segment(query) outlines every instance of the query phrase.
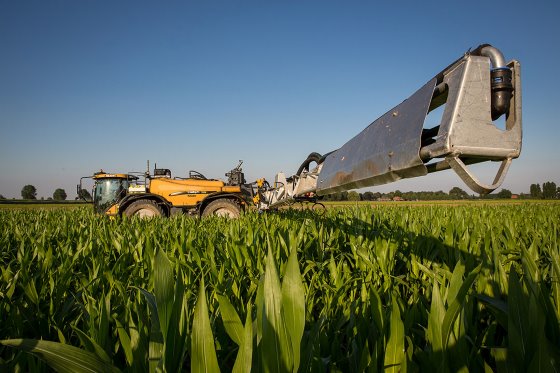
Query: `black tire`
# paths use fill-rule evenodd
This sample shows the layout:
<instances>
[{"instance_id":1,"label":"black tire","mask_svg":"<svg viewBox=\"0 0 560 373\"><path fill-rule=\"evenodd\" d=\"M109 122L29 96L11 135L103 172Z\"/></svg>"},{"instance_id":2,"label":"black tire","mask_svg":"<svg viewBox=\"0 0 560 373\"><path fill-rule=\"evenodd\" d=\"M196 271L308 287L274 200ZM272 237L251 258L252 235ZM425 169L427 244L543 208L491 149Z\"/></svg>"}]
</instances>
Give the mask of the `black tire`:
<instances>
[{"instance_id":1,"label":"black tire","mask_svg":"<svg viewBox=\"0 0 560 373\"><path fill-rule=\"evenodd\" d=\"M128 217L137 216L141 218L148 218L164 216L163 209L152 200L144 200L139 200L132 203L126 208L123 214Z\"/></svg>"},{"instance_id":2,"label":"black tire","mask_svg":"<svg viewBox=\"0 0 560 373\"><path fill-rule=\"evenodd\" d=\"M206 206L202 212L201 217L213 216L223 216L231 218L238 218L241 213L241 209L239 205L230 199L218 199L211 202Z\"/></svg>"}]
</instances>

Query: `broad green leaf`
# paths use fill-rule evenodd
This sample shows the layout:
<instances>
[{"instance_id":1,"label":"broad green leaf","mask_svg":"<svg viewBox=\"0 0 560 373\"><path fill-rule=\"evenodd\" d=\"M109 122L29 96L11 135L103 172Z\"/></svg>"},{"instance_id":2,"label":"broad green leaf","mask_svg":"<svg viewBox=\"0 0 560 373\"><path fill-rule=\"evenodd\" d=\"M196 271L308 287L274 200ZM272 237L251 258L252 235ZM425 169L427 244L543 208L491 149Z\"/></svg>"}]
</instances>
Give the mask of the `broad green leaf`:
<instances>
[{"instance_id":1,"label":"broad green leaf","mask_svg":"<svg viewBox=\"0 0 560 373\"><path fill-rule=\"evenodd\" d=\"M217 360L213 334L211 328L206 300L206 296L204 282L202 278L194 312L194 316L192 328L191 341L191 370L194 372L209 372L211 373L220 371Z\"/></svg>"},{"instance_id":2,"label":"broad green leaf","mask_svg":"<svg viewBox=\"0 0 560 373\"><path fill-rule=\"evenodd\" d=\"M320 318L314 325L310 332L306 333L303 343L303 353L301 357L300 371L304 372L308 372L312 371L313 363L319 352L319 335L321 331L321 328L325 322L324 318Z\"/></svg>"},{"instance_id":3,"label":"broad green leaf","mask_svg":"<svg viewBox=\"0 0 560 373\"><path fill-rule=\"evenodd\" d=\"M375 364L372 360L371 354L369 350L369 341L366 339L364 344L360 352L360 356L359 365L358 371L363 372L367 371L369 366L370 369L374 363Z\"/></svg>"},{"instance_id":4,"label":"broad green leaf","mask_svg":"<svg viewBox=\"0 0 560 373\"><path fill-rule=\"evenodd\" d=\"M463 276L465 271L465 267L462 262L458 261L456 265L451 278L448 289L446 299L446 304L449 306L455 299L463 283Z\"/></svg>"},{"instance_id":5,"label":"broad green leaf","mask_svg":"<svg viewBox=\"0 0 560 373\"><path fill-rule=\"evenodd\" d=\"M241 341L239 345L239 350L235 362L233 369L233 373L241 373L245 372L247 373L251 372L252 368L253 340L253 336L252 309L250 303L247 306L247 314L242 336Z\"/></svg>"},{"instance_id":6,"label":"broad green leaf","mask_svg":"<svg viewBox=\"0 0 560 373\"><path fill-rule=\"evenodd\" d=\"M97 303L100 305L100 313L98 329L96 335L96 340L97 344L107 351L110 351L109 342L110 337L109 335L110 331L110 327L109 322L111 310L111 294L110 290L107 294L103 294L101 298L101 302Z\"/></svg>"},{"instance_id":7,"label":"broad green leaf","mask_svg":"<svg viewBox=\"0 0 560 373\"><path fill-rule=\"evenodd\" d=\"M290 254L285 270L284 276L282 280L282 308L286 326L290 339L293 356L293 370L297 371L300 361L300 347L305 325L305 290L303 285L297 257L297 249L293 247Z\"/></svg>"},{"instance_id":8,"label":"broad green leaf","mask_svg":"<svg viewBox=\"0 0 560 373\"><path fill-rule=\"evenodd\" d=\"M264 305L264 281L265 277L263 273L259 280L256 297L255 301L256 307L257 334L257 344L260 345L262 338L263 325Z\"/></svg>"},{"instance_id":9,"label":"broad green leaf","mask_svg":"<svg viewBox=\"0 0 560 373\"><path fill-rule=\"evenodd\" d=\"M383 306L380 297L378 293L375 289L371 288L369 292L369 301L370 311L374 322L377 329L377 333L382 334L384 324L383 321Z\"/></svg>"},{"instance_id":10,"label":"broad green leaf","mask_svg":"<svg viewBox=\"0 0 560 373\"><path fill-rule=\"evenodd\" d=\"M87 351L93 352L103 360L107 363L111 364L111 360L103 348L96 343L92 338L87 335L82 331L76 328L73 328L74 332L77 333L81 343L85 346Z\"/></svg>"},{"instance_id":11,"label":"broad green leaf","mask_svg":"<svg viewBox=\"0 0 560 373\"><path fill-rule=\"evenodd\" d=\"M128 331L130 338L130 342L133 355L133 364L130 369L133 371L140 371L145 372L149 371L149 347L150 343L149 338L150 334L149 319L145 310L141 305L129 303L131 307L131 313L135 313L139 318L136 324L132 318L129 319L128 326Z\"/></svg>"},{"instance_id":12,"label":"broad green leaf","mask_svg":"<svg viewBox=\"0 0 560 373\"><path fill-rule=\"evenodd\" d=\"M117 331L120 343L124 351L128 366L132 366L134 363L134 358L131 343L130 337L124 327L118 319L114 319L117 327Z\"/></svg>"},{"instance_id":13,"label":"broad green leaf","mask_svg":"<svg viewBox=\"0 0 560 373\"><path fill-rule=\"evenodd\" d=\"M453 329L453 325L457 317L464 306L467 293L471 288L482 266L480 265L470 273L460 287L457 292L452 298L443 320L442 331L442 341L444 349L447 349L449 338Z\"/></svg>"},{"instance_id":14,"label":"broad green leaf","mask_svg":"<svg viewBox=\"0 0 560 373\"><path fill-rule=\"evenodd\" d=\"M404 334L404 326L400 314L399 306L394 297L393 296L392 304L389 335L388 341L386 347L384 362L384 368L386 372L400 372L402 365L405 361Z\"/></svg>"},{"instance_id":15,"label":"broad green leaf","mask_svg":"<svg viewBox=\"0 0 560 373\"><path fill-rule=\"evenodd\" d=\"M508 289L508 351L507 355L508 359L508 366L515 369L525 370L525 362L528 362L526 354L528 348L527 343L529 340L529 321L528 302L529 298L514 268L512 268L509 274Z\"/></svg>"},{"instance_id":16,"label":"broad green leaf","mask_svg":"<svg viewBox=\"0 0 560 373\"><path fill-rule=\"evenodd\" d=\"M266 261L266 268L264 278L263 298L262 335L261 346L263 365L265 372L288 372L292 370L293 364L293 357L288 335L282 311L282 295L280 283L272 251L269 249Z\"/></svg>"},{"instance_id":17,"label":"broad green leaf","mask_svg":"<svg viewBox=\"0 0 560 373\"><path fill-rule=\"evenodd\" d=\"M531 360L528 366L528 371L533 372L543 372L554 371L554 363L551 365L551 356L549 353L549 343L546 337L545 328L545 320L544 315L541 310L538 310L531 315L533 317L537 316L537 319L531 319L532 323L530 332L534 344L531 345ZM530 304L536 305L534 301Z\"/></svg>"},{"instance_id":18,"label":"broad green leaf","mask_svg":"<svg viewBox=\"0 0 560 373\"><path fill-rule=\"evenodd\" d=\"M73 346L55 342L41 340L25 339L13 339L9 340L1 340L0 344L22 350L32 354L45 361L51 367L57 371L63 373L72 373L113 372L119 372L117 368L108 363L93 352L83 350Z\"/></svg>"},{"instance_id":19,"label":"broad green leaf","mask_svg":"<svg viewBox=\"0 0 560 373\"><path fill-rule=\"evenodd\" d=\"M222 295L217 295L218 300L223 323L225 328L226 332L233 341L240 347L243 342L243 325L237 313L234 308L229 301L228 298Z\"/></svg>"},{"instance_id":20,"label":"broad green leaf","mask_svg":"<svg viewBox=\"0 0 560 373\"><path fill-rule=\"evenodd\" d=\"M168 325L168 330L164 345L164 349L163 364L166 372L172 372L179 371L182 367L186 352L188 338L187 333L186 319L187 317L186 312L187 306L185 296L185 288L182 282L178 281L175 286L175 293L171 316Z\"/></svg>"},{"instance_id":21,"label":"broad green leaf","mask_svg":"<svg viewBox=\"0 0 560 373\"><path fill-rule=\"evenodd\" d=\"M28 279L27 283L24 288L24 291L27 296L31 302L38 306L39 302L39 297L35 286L35 282L33 278L29 278L31 279Z\"/></svg>"},{"instance_id":22,"label":"broad green leaf","mask_svg":"<svg viewBox=\"0 0 560 373\"><path fill-rule=\"evenodd\" d=\"M150 334L148 350L149 368L149 372L155 372L163 356L163 349L164 341L162 332L161 332L157 309L156 300L155 296L142 288L137 288L144 296L147 301L150 308Z\"/></svg>"},{"instance_id":23,"label":"broad green leaf","mask_svg":"<svg viewBox=\"0 0 560 373\"><path fill-rule=\"evenodd\" d=\"M154 294L156 299L157 309L160 324L160 328L164 339L166 338L168 329L169 322L173 308L174 296L174 275L171 263L164 251L159 249L154 260Z\"/></svg>"},{"instance_id":24,"label":"broad green leaf","mask_svg":"<svg viewBox=\"0 0 560 373\"><path fill-rule=\"evenodd\" d=\"M445 310L443 302L441 298L438 282L434 278L434 284L432 290L432 297L430 311L428 318L428 328L427 335L428 339L431 344L433 352L443 352L442 331L442 325L444 318L445 314Z\"/></svg>"}]
</instances>

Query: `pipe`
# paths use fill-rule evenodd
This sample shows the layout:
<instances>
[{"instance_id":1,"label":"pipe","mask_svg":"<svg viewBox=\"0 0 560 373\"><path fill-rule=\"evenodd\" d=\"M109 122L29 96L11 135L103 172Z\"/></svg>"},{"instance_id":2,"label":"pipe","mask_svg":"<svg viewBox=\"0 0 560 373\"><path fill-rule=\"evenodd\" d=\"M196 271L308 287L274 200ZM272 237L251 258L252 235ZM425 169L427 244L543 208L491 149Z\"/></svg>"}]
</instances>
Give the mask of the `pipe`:
<instances>
[{"instance_id":1,"label":"pipe","mask_svg":"<svg viewBox=\"0 0 560 373\"><path fill-rule=\"evenodd\" d=\"M505 58L504 57L500 50L490 45L484 45L480 50L480 55L483 56L489 57L492 63L493 69L501 68L506 66Z\"/></svg>"},{"instance_id":2,"label":"pipe","mask_svg":"<svg viewBox=\"0 0 560 373\"><path fill-rule=\"evenodd\" d=\"M484 44L476 49L479 55L484 56L489 58L492 65L491 73L491 89L492 93L491 102L491 114L492 120L496 120L503 114L508 114L510 105L510 101L513 93L512 72L506 65L505 59L500 50L488 44Z\"/></svg>"}]
</instances>

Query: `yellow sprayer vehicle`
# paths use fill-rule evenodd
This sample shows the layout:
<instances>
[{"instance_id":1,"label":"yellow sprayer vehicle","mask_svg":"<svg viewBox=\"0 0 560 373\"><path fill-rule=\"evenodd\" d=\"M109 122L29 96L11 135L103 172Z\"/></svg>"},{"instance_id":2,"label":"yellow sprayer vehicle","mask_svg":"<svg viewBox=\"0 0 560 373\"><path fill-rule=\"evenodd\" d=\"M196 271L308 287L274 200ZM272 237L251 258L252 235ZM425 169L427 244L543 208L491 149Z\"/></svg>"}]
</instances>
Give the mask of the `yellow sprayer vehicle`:
<instances>
[{"instance_id":1,"label":"yellow sprayer vehicle","mask_svg":"<svg viewBox=\"0 0 560 373\"><path fill-rule=\"evenodd\" d=\"M252 199L252 189L245 182L240 162L238 166L226 174L228 181L209 179L197 171L190 171L188 177L172 177L169 169L154 169L153 175L148 172L142 173L108 173L101 170L92 176L82 178L78 187L78 194L82 189L82 180L88 178L93 179L93 203L95 212L115 216L119 215L147 217L162 216L168 216L180 213L203 216L214 215L219 215L231 217L238 217L240 213Z\"/></svg>"},{"instance_id":2,"label":"yellow sprayer vehicle","mask_svg":"<svg viewBox=\"0 0 560 373\"><path fill-rule=\"evenodd\" d=\"M315 201L317 197L331 193L379 185L451 169L475 192L482 194L490 193L501 185L512 161L520 155L522 139L521 81L520 64L517 60L506 61L501 51L487 43L466 53L437 74L408 98L384 114L339 148L322 155L312 152L293 176L277 173L272 186L263 179L247 185L239 166L227 174L228 182L206 179L196 172L185 179L171 178L169 170L156 170L153 176L147 175L145 184L137 184L138 177L133 175L99 173L95 175L94 206L96 211L113 215L167 216L177 211L198 214L204 216L215 214L236 217L247 204L254 204L261 210L273 209L297 201ZM467 166L486 161L499 162L499 166L492 184L481 182ZM442 117L428 117L429 113L439 108Z\"/></svg>"}]
</instances>

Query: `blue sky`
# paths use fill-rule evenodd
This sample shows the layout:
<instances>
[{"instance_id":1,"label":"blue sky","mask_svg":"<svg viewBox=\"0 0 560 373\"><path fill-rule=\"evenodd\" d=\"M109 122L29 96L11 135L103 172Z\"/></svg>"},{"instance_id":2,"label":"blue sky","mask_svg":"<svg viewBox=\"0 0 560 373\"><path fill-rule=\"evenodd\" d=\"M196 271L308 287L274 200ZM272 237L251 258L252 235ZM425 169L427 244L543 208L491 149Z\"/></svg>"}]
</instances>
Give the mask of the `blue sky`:
<instances>
[{"instance_id":1,"label":"blue sky","mask_svg":"<svg viewBox=\"0 0 560 373\"><path fill-rule=\"evenodd\" d=\"M501 49L507 59L518 59L522 65L524 142L521 157L514 162L503 186L515 192L528 192L530 183L553 181L560 185L560 125L558 118L558 75L555 64L560 58L558 17L560 10L558 2L529 1L517 4L481 1L460 2L286 1L126 1L82 0L50 1L0 1L0 195L19 198L21 189L26 184L36 185L39 197L50 197L56 188L63 188L73 199L78 179L99 169L117 172L145 170L147 160L169 169L177 176L185 176L191 168L211 177L220 178L242 158L247 179L252 181L260 177L271 179L278 170L292 174L311 151L325 153L341 146L379 116L401 102L468 49L487 42ZM457 186L468 189L451 170L374 188L379 191L444 190ZM491 182L497 163L475 168L483 181Z\"/></svg>"}]
</instances>

